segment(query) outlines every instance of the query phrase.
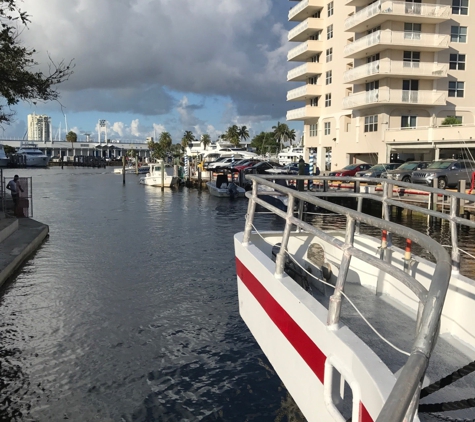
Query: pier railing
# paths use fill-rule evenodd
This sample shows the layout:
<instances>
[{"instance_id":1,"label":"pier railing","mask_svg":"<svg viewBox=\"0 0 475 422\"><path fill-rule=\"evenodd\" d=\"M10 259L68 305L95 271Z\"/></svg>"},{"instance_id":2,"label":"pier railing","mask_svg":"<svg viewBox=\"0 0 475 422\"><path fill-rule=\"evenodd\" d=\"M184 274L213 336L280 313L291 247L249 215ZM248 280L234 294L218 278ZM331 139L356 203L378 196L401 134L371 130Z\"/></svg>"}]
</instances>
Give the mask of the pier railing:
<instances>
[{"instance_id":1,"label":"pier railing","mask_svg":"<svg viewBox=\"0 0 475 422\"><path fill-rule=\"evenodd\" d=\"M460 264L460 256L457 240L457 224L475 227L475 222L459 217L458 212L461 203L474 202L475 196L422 186L416 188L430 195L443 195L449 197L450 210L448 214L432 209L426 209L392 198L393 187L415 188L409 183L380 179L319 176L312 179L321 181L327 188L330 181L353 182L353 192L333 191L326 189L322 191L299 191L274 183L275 179L308 181L310 176L246 175L253 182L252 192L247 193L249 201L243 244L248 244L252 233L257 204L286 220L280 248L276 258L275 276L281 277L284 272L285 258L290 236L294 226L300 231L306 231L341 250L342 256L334 293L330 298L327 319L327 324L332 326L338 323L340 318L342 294L352 258L356 258L388 273L411 290L419 300L419 310L416 323L417 331L410 355L380 413L377 422L412 420L418 406L421 381L426 371L431 353L436 341L443 306L450 279L452 268L458 272ZM406 271L395 267L385 260L377 258L355 247L353 241L361 222L410 240L419 244L433 255L435 262L435 268L432 280L428 290ZM452 259L448 254L444 247L428 236L408 227L389 221L391 206L415 211L450 222L452 242ZM303 216L303 204L306 202L346 217L346 229L344 241L333 236L305 222ZM288 198L287 212L280 210L258 196L270 194L268 188L273 188L275 195L282 195ZM382 202L382 219L361 212L364 199ZM360 192L360 184L362 182L383 183L383 195ZM357 210L335 204L324 199L337 197L355 198L357 202ZM294 214L294 207L299 200L298 215ZM258 186L266 186L267 190L260 190Z\"/></svg>"}]
</instances>

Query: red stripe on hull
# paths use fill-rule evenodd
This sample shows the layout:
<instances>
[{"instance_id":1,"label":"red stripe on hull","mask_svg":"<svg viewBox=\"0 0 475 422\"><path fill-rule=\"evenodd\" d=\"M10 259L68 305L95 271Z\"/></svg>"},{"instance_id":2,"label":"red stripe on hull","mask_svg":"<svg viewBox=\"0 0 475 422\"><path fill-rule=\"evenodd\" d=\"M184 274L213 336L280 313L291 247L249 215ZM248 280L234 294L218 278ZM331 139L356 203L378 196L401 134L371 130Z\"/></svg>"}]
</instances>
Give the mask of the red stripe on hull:
<instances>
[{"instance_id":1,"label":"red stripe on hull","mask_svg":"<svg viewBox=\"0 0 475 422\"><path fill-rule=\"evenodd\" d=\"M272 296L249 270L244 266L240 260L236 257L236 267L238 276L256 299L270 318L315 374L323 385L324 381L324 368L326 357L317 346L304 331Z\"/></svg>"},{"instance_id":2,"label":"red stripe on hull","mask_svg":"<svg viewBox=\"0 0 475 422\"><path fill-rule=\"evenodd\" d=\"M367 410L363 404L363 403L360 402L359 407L359 422L373 422L373 420Z\"/></svg>"}]
</instances>

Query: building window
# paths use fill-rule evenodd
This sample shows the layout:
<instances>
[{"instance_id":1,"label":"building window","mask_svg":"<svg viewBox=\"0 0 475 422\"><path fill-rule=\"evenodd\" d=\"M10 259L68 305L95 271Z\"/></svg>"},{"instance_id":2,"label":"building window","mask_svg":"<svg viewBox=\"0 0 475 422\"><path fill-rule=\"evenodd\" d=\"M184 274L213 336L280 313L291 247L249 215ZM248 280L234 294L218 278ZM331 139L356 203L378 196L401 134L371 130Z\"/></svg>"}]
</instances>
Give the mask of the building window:
<instances>
[{"instance_id":1,"label":"building window","mask_svg":"<svg viewBox=\"0 0 475 422\"><path fill-rule=\"evenodd\" d=\"M327 27L327 40L332 39L333 37L333 24L332 24Z\"/></svg>"},{"instance_id":2,"label":"building window","mask_svg":"<svg viewBox=\"0 0 475 422\"><path fill-rule=\"evenodd\" d=\"M329 4L328 2L327 9L328 13L328 17L332 16L334 12L334 3L332 0ZM467 1L469 0L465 0Z\"/></svg>"},{"instance_id":3,"label":"building window","mask_svg":"<svg viewBox=\"0 0 475 422\"><path fill-rule=\"evenodd\" d=\"M319 63L319 58L320 54L317 55L313 56L312 56L309 61L315 63Z\"/></svg>"},{"instance_id":4,"label":"building window","mask_svg":"<svg viewBox=\"0 0 475 422\"><path fill-rule=\"evenodd\" d=\"M405 23L404 26L404 38L407 39L419 40L421 37L421 24L413 23Z\"/></svg>"},{"instance_id":5,"label":"building window","mask_svg":"<svg viewBox=\"0 0 475 422\"><path fill-rule=\"evenodd\" d=\"M417 126L417 116L401 116L401 127L402 129L409 128L416 128Z\"/></svg>"},{"instance_id":6,"label":"building window","mask_svg":"<svg viewBox=\"0 0 475 422\"><path fill-rule=\"evenodd\" d=\"M317 107L318 107L319 97L315 97L310 99L310 106Z\"/></svg>"},{"instance_id":7,"label":"building window","mask_svg":"<svg viewBox=\"0 0 475 422\"><path fill-rule=\"evenodd\" d=\"M421 0L406 0L405 5L405 13L408 14L415 14L420 15L421 13Z\"/></svg>"},{"instance_id":8,"label":"building window","mask_svg":"<svg viewBox=\"0 0 475 422\"><path fill-rule=\"evenodd\" d=\"M331 122L325 122L324 125L324 135L330 135L331 131Z\"/></svg>"},{"instance_id":9,"label":"building window","mask_svg":"<svg viewBox=\"0 0 475 422\"><path fill-rule=\"evenodd\" d=\"M465 54L450 54L450 58L449 65L450 69L455 70L465 70Z\"/></svg>"},{"instance_id":10,"label":"building window","mask_svg":"<svg viewBox=\"0 0 475 422\"><path fill-rule=\"evenodd\" d=\"M317 85L318 81L318 76L314 77L310 77L308 80L308 84L313 85Z\"/></svg>"},{"instance_id":11,"label":"building window","mask_svg":"<svg viewBox=\"0 0 475 422\"><path fill-rule=\"evenodd\" d=\"M331 93L327 93L329 94L325 94L325 107L330 107L331 105Z\"/></svg>"},{"instance_id":12,"label":"building window","mask_svg":"<svg viewBox=\"0 0 475 422\"><path fill-rule=\"evenodd\" d=\"M367 63L371 63L377 61L381 60L380 59L380 55L378 52L377 54L367 57L366 61Z\"/></svg>"},{"instance_id":13,"label":"building window","mask_svg":"<svg viewBox=\"0 0 475 422\"><path fill-rule=\"evenodd\" d=\"M328 85L332 83L332 70L330 70L326 72L326 85Z\"/></svg>"},{"instance_id":14,"label":"building window","mask_svg":"<svg viewBox=\"0 0 475 422\"><path fill-rule=\"evenodd\" d=\"M378 27L375 27L367 31L368 36L370 34L381 30L381 26L376 26Z\"/></svg>"},{"instance_id":15,"label":"building window","mask_svg":"<svg viewBox=\"0 0 475 422\"><path fill-rule=\"evenodd\" d=\"M315 34L310 36L309 39L310 40L320 40L321 36L321 31L317 31Z\"/></svg>"},{"instance_id":16,"label":"building window","mask_svg":"<svg viewBox=\"0 0 475 422\"><path fill-rule=\"evenodd\" d=\"M448 96L451 97L464 97L464 82L453 81L449 81L448 92Z\"/></svg>"},{"instance_id":17,"label":"building window","mask_svg":"<svg viewBox=\"0 0 475 422\"><path fill-rule=\"evenodd\" d=\"M313 15L310 17L316 18L320 18L321 16L321 10L320 10Z\"/></svg>"},{"instance_id":18,"label":"building window","mask_svg":"<svg viewBox=\"0 0 475 422\"><path fill-rule=\"evenodd\" d=\"M377 80L365 84L365 90L367 91L371 91L379 89L379 81Z\"/></svg>"},{"instance_id":19,"label":"building window","mask_svg":"<svg viewBox=\"0 0 475 422\"><path fill-rule=\"evenodd\" d=\"M334 49L330 48L326 50L326 62L331 62L332 60L332 56L333 50Z\"/></svg>"},{"instance_id":20,"label":"building window","mask_svg":"<svg viewBox=\"0 0 475 422\"><path fill-rule=\"evenodd\" d=\"M454 14L463 15L467 15L468 13L468 0L452 0L452 13Z\"/></svg>"},{"instance_id":21,"label":"building window","mask_svg":"<svg viewBox=\"0 0 475 422\"><path fill-rule=\"evenodd\" d=\"M451 42L453 42L466 43L467 33L467 27L457 26L451 26Z\"/></svg>"},{"instance_id":22,"label":"building window","mask_svg":"<svg viewBox=\"0 0 475 422\"><path fill-rule=\"evenodd\" d=\"M419 68L420 60L420 52L414 51L404 51L403 54L403 67L409 68Z\"/></svg>"},{"instance_id":23,"label":"building window","mask_svg":"<svg viewBox=\"0 0 475 422\"><path fill-rule=\"evenodd\" d=\"M318 128L318 123L316 124L311 124L309 127L309 136L311 137L315 137L317 136Z\"/></svg>"},{"instance_id":24,"label":"building window","mask_svg":"<svg viewBox=\"0 0 475 422\"><path fill-rule=\"evenodd\" d=\"M370 116L366 116L365 119L364 128L364 132L376 132L378 129L378 115L374 115Z\"/></svg>"}]
</instances>

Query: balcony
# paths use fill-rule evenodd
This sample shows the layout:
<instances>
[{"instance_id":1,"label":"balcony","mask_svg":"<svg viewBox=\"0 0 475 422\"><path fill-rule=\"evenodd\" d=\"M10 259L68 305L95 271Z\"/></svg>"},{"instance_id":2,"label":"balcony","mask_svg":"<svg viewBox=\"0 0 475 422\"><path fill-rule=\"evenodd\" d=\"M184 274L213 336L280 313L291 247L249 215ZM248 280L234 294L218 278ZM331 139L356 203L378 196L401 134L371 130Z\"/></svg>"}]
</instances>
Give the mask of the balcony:
<instances>
[{"instance_id":1,"label":"balcony","mask_svg":"<svg viewBox=\"0 0 475 422\"><path fill-rule=\"evenodd\" d=\"M326 0L303 0L289 10L288 19L290 21L303 21L308 18L312 16L324 7L326 3Z\"/></svg>"},{"instance_id":2,"label":"balcony","mask_svg":"<svg viewBox=\"0 0 475 422\"><path fill-rule=\"evenodd\" d=\"M344 31L361 32L377 26L388 20L394 21L435 24L442 22L451 18L451 6L425 3L413 3L401 1L384 0L380 0L359 11L345 20Z\"/></svg>"},{"instance_id":3,"label":"balcony","mask_svg":"<svg viewBox=\"0 0 475 422\"><path fill-rule=\"evenodd\" d=\"M346 0L345 6L350 6L359 7L368 5L371 1L372 0Z\"/></svg>"},{"instance_id":4,"label":"balcony","mask_svg":"<svg viewBox=\"0 0 475 422\"><path fill-rule=\"evenodd\" d=\"M345 46L343 53L344 57L357 59L366 57L377 53L386 49L395 49L400 50L415 49L418 51L439 51L448 48L450 37L449 35L436 34L430 33L385 30L381 31L377 31L361 38Z\"/></svg>"},{"instance_id":5,"label":"balcony","mask_svg":"<svg viewBox=\"0 0 475 422\"><path fill-rule=\"evenodd\" d=\"M300 82L305 81L310 77L318 75L322 73L322 64L313 62L309 62L290 70L287 74L287 81L293 81Z\"/></svg>"},{"instance_id":6,"label":"balcony","mask_svg":"<svg viewBox=\"0 0 475 422\"><path fill-rule=\"evenodd\" d=\"M377 90L366 91L350 95L343 100L343 109L359 109L378 105L391 104L396 105L427 106L446 105L446 93L439 91L423 91L395 90L384 87Z\"/></svg>"},{"instance_id":7,"label":"balcony","mask_svg":"<svg viewBox=\"0 0 475 422\"><path fill-rule=\"evenodd\" d=\"M310 36L315 34L323 29L323 20L315 18L308 18L289 31L288 36L288 41L295 41L300 42L308 40Z\"/></svg>"},{"instance_id":8,"label":"balcony","mask_svg":"<svg viewBox=\"0 0 475 422\"><path fill-rule=\"evenodd\" d=\"M319 53L323 52L323 41L309 40L305 42L290 50L287 57L289 61L305 61L309 59Z\"/></svg>"},{"instance_id":9,"label":"balcony","mask_svg":"<svg viewBox=\"0 0 475 422\"><path fill-rule=\"evenodd\" d=\"M364 83L384 77L426 79L435 79L442 78L447 76L448 66L445 64L441 64L425 62L412 62L396 61L388 59L372 62L344 72L344 83L354 83L352 84Z\"/></svg>"},{"instance_id":10,"label":"balcony","mask_svg":"<svg viewBox=\"0 0 475 422\"><path fill-rule=\"evenodd\" d=\"M322 95L322 86L320 85L307 84L307 85L302 86L287 92L287 101L304 101L311 98L317 97Z\"/></svg>"},{"instance_id":11,"label":"balcony","mask_svg":"<svg viewBox=\"0 0 475 422\"><path fill-rule=\"evenodd\" d=\"M308 119L315 119L321 116L320 107L306 106L301 108L290 110L287 112L286 119L288 121L304 121Z\"/></svg>"}]
</instances>

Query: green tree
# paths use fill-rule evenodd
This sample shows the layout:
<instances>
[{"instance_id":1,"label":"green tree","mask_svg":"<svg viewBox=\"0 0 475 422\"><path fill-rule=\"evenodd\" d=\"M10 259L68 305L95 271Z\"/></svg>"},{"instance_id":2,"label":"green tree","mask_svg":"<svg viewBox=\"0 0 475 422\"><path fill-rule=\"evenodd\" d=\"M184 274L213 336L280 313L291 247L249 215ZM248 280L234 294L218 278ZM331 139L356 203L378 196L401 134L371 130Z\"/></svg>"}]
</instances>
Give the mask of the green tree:
<instances>
[{"instance_id":1,"label":"green tree","mask_svg":"<svg viewBox=\"0 0 475 422\"><path fill-rule=\"evenodd\" d=\"M62 61L56 65L50 58L50 70L46 74L35 69L38 64L33 57L35 50L23 47L19 36L21 31L29 22L29 16L17 6L17 0L0 0L0 98L4 99L0 105L0 123L10 123L14 114L9 107L23 101L36 103L35 100L46 101L59 99L59 94L55 88L56 85L68 79L72 72L72 62L66 64Z\"/></svg>"},{"instance_id":2,"label":"green tree","mask_svg":"<svg viewBox=\"0 0 475 422\"><path fill-rule=\"evenodd\" d=\"M461 120L454 116L448 116L443 120L442 125L459 125L462 123Z\"/></svg>"},{"instance_id":3,"label":"green tree","mask_svg":"<svg viewBox=\"0 0 475 422\"><path fill-rule=\"evenodd\" d=\"M262 132L257 135L252 139L251 143L251 147L255 148L257 153L260 155L266 154L267 152L271 153L275 153L279 148L279 144L276 140L273 132Z\"/></svg>"},{"instance_id":4,"label":"green tree","mask_svg":"<svg viewBox=\"0 0 475 422\"><path fill-rule=\"evenodd\" d=\"M234 146L239 146L240 142L240 140L239 129L237 125L233 125L233 126L228 127L227 131L222 135L223 139L227 140L229 142Z\"/></svg>"},{"instance_id":5,"label":"green tree","mask_svg":"<svg viewBox=\"0 0 475 422\"><path fill-rule=\"evenodd\" d=\"M209 134L203 134L201 139L201 143L202 143L204 149L206 150L208 145L210 145L211 141L211 138Z\"/></svg>"},{"instance_id":6,"label":"green tree","mask_svg":"<svg viewBox=\"0 0 475 422\"><path fill-rule=\"evenodd\" d=\"M181 145L184 151L186 151L186 149L189 145L189 144L195 140L195 138L192 132L190 131L185 131L181 141Z\"/></svg>"},{"instance_id":7,"label":"green tree","mask_svg":"<svg viewBox=\"0 0 475 422\"><path fill-rule=\"evenodd\" d=\"M249 131L246 126L241 126L238 130L238 136L239 134L240 141L245 141L250 137L249 132Z\"/></svg>"},{"instance_id":8,"label":"green tree","mask_svg":"<svg viewBox=\"0 0 475 422\"><path fill-rule=\"evenodd\" d=\"M172 150L172 140L171 135L167 132L162 132L159 137L159 142L149 141L148 147L151 152L151 158L158 160L165 159Z\"/></svg>"},{"instance_id":9,"label":"green tree","mask_svg":"<svg viewBox=\"0 0 475 422\"><path fill-rule=\"evenodd\" d=\"M291 132L287 124L278 122L277 125L272 127L273 130L274 128L274 135L275 139L279 142L280 149L281 149L285 142L290 139L289 136L291 136ZM294 133L294 140L295 138L295 131Z\"/></svg>"},{"instance_id":10,"label":"green tree","mask_svg":"<svg viewBox=\"0 0 475 422\"><path fill-rule=\"evenodd\" d=\"M72 143L77 142L77 134L73 131L69 131L66 136L66 141Z\"/></svg>"}]
</instances>

